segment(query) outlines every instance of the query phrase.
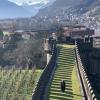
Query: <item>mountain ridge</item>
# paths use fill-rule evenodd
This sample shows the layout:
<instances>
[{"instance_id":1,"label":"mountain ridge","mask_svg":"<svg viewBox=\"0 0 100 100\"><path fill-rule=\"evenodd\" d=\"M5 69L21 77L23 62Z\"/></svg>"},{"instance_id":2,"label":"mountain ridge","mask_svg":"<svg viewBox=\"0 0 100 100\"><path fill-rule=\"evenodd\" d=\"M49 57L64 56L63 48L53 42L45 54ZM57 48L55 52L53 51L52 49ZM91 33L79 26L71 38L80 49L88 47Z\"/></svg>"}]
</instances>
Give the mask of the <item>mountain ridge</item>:
<instances>
[{"instance_id":1,"label":"mountain ridge","mask_svg":"<svg viewBox=\"0 0 100 100\"><path fill-rule=\"evenodd\" d=\"M31 13L26 10L23 8L14 3L7 0L0 0L0 13L1 13L0 17L1 19L10 18L24 17L28 17L31 16Z\"/></svg>"},{"instance_id":2,"label":"mountain ridge","mask_svg":"<svg viewBox=\"0 0 100 100\"><path fill-rule=\"evenodd\" d=\"M21 18L25 18L30 17L28 18L35 16L41 8L44 8L52 4L55 0L52 0L47 3L47 4L43 2L42 2L35 4L27 4L25 3L21 5L17 5L17 4L8 0L0 0L0 13L1 11L0 19L8 19Z\"/></svg>"},{"instance_id":3,"label":"mountain ridge","mask_svg":"<svg viewBox=\"0 0 100 100\"><path fill-rule=\"evenodd\" d=\"M77 13L82 14L92 10L93 9L94 9L98 6L100 5L100 0L75 0L77 1L73 0L56 0L52 5L46 8L42 9L40 9L39 14L38 12L37 16L51 16L56 15L54 16L59 15L60 15L65 13L69 11L70 11L70 13L74 12L72 13ZM94 12L94 13L98 11L98 8L97 11ZM96 14L100 14L100 12L98 13Z\"/></svg>"}]
</instances>

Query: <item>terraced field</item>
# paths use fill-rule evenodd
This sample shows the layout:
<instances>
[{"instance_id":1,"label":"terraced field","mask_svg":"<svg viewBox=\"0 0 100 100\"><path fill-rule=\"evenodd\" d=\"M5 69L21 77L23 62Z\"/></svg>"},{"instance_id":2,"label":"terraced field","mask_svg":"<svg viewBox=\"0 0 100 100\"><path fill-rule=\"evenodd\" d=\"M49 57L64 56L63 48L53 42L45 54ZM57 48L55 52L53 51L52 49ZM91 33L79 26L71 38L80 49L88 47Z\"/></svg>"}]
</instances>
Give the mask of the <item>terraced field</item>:
<instances>
[{"instance_id":1,"label":"terraced field","mask_svg":"<svg viewBox=\"0 0 100 100\"><path fill-rule=\"evenodd\" d=\"M33 71L34 70L27 70L29 69L23 70L14 70L16 69L6 70L2 69L1 71L0 69L0 100L30 100L30 99L32 95L33 89L34 89L39 78L42 72L42 71L37 69Z\"/></svg>"},{"instance_id":2,"label":"terraced field","mask_svg":"<svg viewBox=\"0 0 100 100\"><path fill-rule=\"evenodd\" d=\"M53 78L52 79L51 83L49 87L48 98L48 100L82 100L82 98L80 86L78 78L76 71L75 65L75 61L74 46L72 45L59 45L58 48L59 46L59 51L57 61L56 67ZM61 92L61 88L60 87L61 81L62 79L65 80L66 84L66 88L65 92Z\"/></svg>"}]
</instances>

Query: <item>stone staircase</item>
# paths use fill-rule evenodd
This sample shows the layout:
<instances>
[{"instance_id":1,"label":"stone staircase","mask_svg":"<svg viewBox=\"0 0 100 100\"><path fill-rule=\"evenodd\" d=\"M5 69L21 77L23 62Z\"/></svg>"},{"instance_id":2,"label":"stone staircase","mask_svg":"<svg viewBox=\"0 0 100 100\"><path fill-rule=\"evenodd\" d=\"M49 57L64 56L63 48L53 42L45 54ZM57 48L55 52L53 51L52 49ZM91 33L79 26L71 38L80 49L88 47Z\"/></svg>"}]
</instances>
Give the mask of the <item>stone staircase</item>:
<instances>
[{"instance_id":1,"label":"stone staircase","mask_svg":"<svg viewBox=\"0 0 100 100\"><path fill-rule=\"evenodd\" d=\"M48 98L48 100L82 100L81 89L80 90L80 85L77 75L75 64L75 52L74 49L76 48L72 45L60 45L59 44L58 49L59 47L57 60L56 62L56 66L52 79L51 83L49 87ZM66 88L65 92L61 92L60 83L61 85L61 80L64 80L66 83Z\"/></svg>"}]
</instances>

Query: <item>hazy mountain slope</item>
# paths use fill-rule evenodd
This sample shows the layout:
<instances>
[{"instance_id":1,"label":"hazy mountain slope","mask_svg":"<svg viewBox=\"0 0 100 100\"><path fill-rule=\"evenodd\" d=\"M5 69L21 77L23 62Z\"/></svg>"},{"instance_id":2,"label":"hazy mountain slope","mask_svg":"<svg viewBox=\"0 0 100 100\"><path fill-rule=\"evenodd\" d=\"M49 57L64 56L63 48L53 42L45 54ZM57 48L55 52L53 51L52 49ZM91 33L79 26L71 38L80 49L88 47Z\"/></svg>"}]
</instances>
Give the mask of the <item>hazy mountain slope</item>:
<instances>
[{"instance_id":1,"label":"hazy mountain slope","mask_svg":"<svg viewBox=\"0 0 100 100\"><path fill-rule=\"evenodd\" d=\"M60 7L73 6L80 3L80 0L56 0L52 6L55 7L53 6Z\"/></svg>"},{"instance_id":2,"label":"hazy mountain slope","mask_svg":"<svg viewBox=\"0 0 100 100\"><path fill-rule=\"evenodd\" d=\"M90 3L92 4L88 6L87 5L88 11L90 11L90 12L92 16L99 15L100 15L100 0L90 0L94 2ZM89 10L89 9L90 9L91 10Z\"/></svg>"},{"instance_id":3,"label":"hazy mountain slope","mask_svg":"<svg viewBox=\"0 0 100 100\"><path fill-rule=\"evenodd\" d=\"M48 16L58 15L62 14L62 12L66 11L69 7L74 6L80 3L80 0L76 0L76 3L75 0L56 0L53 4L43 9L41 9L37 15L38 16L43 16L47 15ZM73 4L73 2L74 2L74 3Z\"/></svg>"},{"instance_id":4,"label":"hazy mountain slope","mask_svg":"<svg viewBox=\"0 0 100 100\"><path fill-rule=\"evenodd\" d=\"M100 5L99 7L100 3L100 0L56 0L52 5L43 9L41 9L37 15L38 16L53 16L65 14L66 14L66 12L73 13L77 14L76 13L82 14L94 9L95 9L94 13L100 14L99 9ZM98 5L98 9L97 7Z\"/></svg>"},{"instance_id":5,"label":"hazy mountain slope","mask_svg":"<svg viewBox=\"0 0 100 100\"><path fill-rule=\"evenodd\" d=\"M28 4L22 3L24 4L20 6L14 3L7 0L0 0L0 11L1 15L0 13L0 19L10 18L14 18L27 17L31 17L37 14L39 10L39 9L44 8L51 5L55 0L50 0L47 4L43 2L42 2L35 4L30 4L32 5Z\"/></svg>"},{"instance_id":6,"label":"hazy mountain slope","mask_svg":"<svg viewBox=\"0 0 100 100\"><path fill-rule=\"evenodd\" d=\"M77 11L77 12L80 11L82 13L86 13L86 12L94 10L93 11L93 13L95 13L97 12L100 7L99 4L100 6L100 0L83 0L83 2L75 7L73 8L78 10ZM100 13L98 13L96 14L100 14ZM82 11L79 10L81 9Z\"/></svg>"},{"instance_id":7,"label":"hazy mountain slope","mask_svg":"<svg viewBox=\"0 0 100 100\"><path fill-rule=\"evenodd\" d=\"M0 18L4 18L2 19L6 18L10 18L23 17L27 17L32 16L32 14L23 8L17 5L16 4L11 2L7 0L0 0Z\"/></svg>"},{"instance_id":8,"label":"hazy mountain slope","mask_svg":"<svg viewBox=\"0 0 100 100\"><path fill-rule=\"evenodd\" d=\"M38 13L39 9L40 9L46 5L42 2L41 3L33 4L30 5L26 4L21 5L22 8L23 6L23 8L31 13L32 13L33 16Z\"/></svg>"}]
</instances>

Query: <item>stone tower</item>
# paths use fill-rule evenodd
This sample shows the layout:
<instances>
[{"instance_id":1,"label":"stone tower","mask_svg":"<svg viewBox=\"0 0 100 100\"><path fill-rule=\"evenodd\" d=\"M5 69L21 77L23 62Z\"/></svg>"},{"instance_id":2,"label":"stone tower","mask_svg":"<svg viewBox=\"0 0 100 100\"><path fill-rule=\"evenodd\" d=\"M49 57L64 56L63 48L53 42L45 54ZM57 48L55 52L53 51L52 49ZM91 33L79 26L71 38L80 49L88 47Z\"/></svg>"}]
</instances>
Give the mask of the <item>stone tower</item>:
<instances>
[{"instance_id":1,"label":"stone tower","mask_svg":"<svg viewBox=\"0 0 100 100\"><path fill-rule=\"evenodd\" d=\"M58 40L57 33L52 33L52 37L56 42Z\"/></svg>"},{"instance_id":2,"label":"stone tower","mask_svg":"<svg viewBox=\"0 0 100 100\"><path fill-rule=\"evenodd\" d=\"M52 49L50 44L50 40L48 39L44 39L44 51L46 52L47 58L47 64L48 64L51 58L52 54Z\"/></svg>"},{"instance_id":3,"label":"stone tower","mask_svg":"<svg viewBox=\"0 0 100 100\"><path fill-rule=\"evenodd\" d=\"M56 48L56 44L58 37L57 38L57 33L52 33L52 36L48 38L44 39L44 51L46 52L47 58L47 64L48 64L50 60L54 50Z\"/></svg>"}]
</instances>

